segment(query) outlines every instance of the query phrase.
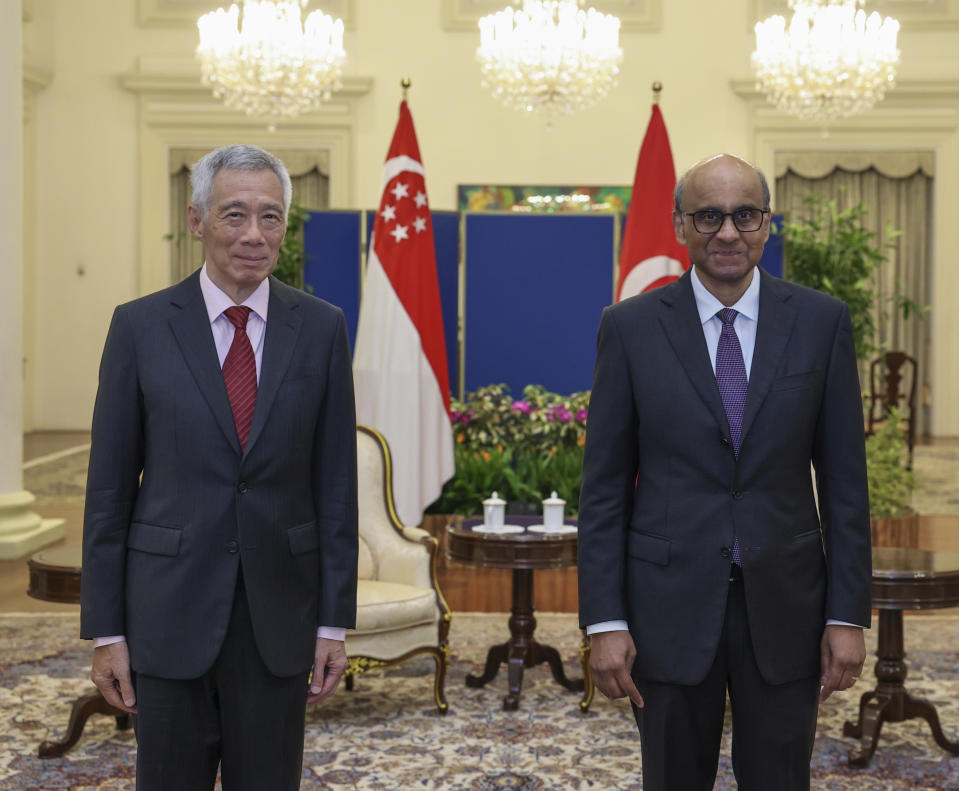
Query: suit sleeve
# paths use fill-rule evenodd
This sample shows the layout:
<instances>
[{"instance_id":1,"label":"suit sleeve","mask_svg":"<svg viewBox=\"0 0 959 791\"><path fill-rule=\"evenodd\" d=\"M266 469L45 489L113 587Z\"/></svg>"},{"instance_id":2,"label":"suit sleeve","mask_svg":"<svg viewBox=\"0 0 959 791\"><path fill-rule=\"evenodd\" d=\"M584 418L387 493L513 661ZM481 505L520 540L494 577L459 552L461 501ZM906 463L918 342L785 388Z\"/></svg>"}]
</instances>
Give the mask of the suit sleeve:
<instances>
[{"instance_id":1,"label":"suit sleeve","mask_svg":"<svg viewBox=\"0 0 959 791\"><path fill-rule=\"evenodd\" d=\"M826 372L825 385L812 453L815 471L827 566L827 589L826 618L868 627L871 617L871 566L870 527L862 403L851 323L847 306L843 305L837 320L833 344Z\"/></svg>"},{"instance_id":2,"label":"suit sleeve","mask_svg":"<svg viewBox=\"0 0 959 791\"><path fill-rule=\"evenodd\" d=\"M94 410L84 516L81 589L81 636L86 639L123 634L125 630L125 570L127 534L139 486L139 477L143 467L143 401L138 382L134 336L125 310L122 305L114 313L101 360L98 390Z\"/></svg>"},{"instance_id":3,"label":"suit sleeve","mask_svg":"<svg viewBox=\"0 0 959 791\"><path fill-rule=\"evenodd\" d=\"M625 551L627 531L631 515L638 464L637 436L638 428L628 361L615 316L608 307L604 312L598 333L596 362L588 416L579 519L578 562L580 624L584 627L599 622L627 620L625 589Z\"/></svg>"},{"instance_id":4,"label":"suit sleeve","mask_svg":"<svg viewBox=\"0 0 959 791\"><path fill-rule=\"evenodd\" d=\"M348 337L342 312L338 311L328 371L328 384L316 428L313 451L313 495L322 544L319 556L321 578L318 626L353 628L355 624L356 608L358 541L356 430L353 381Z\"/></svg>"}]
</instances>

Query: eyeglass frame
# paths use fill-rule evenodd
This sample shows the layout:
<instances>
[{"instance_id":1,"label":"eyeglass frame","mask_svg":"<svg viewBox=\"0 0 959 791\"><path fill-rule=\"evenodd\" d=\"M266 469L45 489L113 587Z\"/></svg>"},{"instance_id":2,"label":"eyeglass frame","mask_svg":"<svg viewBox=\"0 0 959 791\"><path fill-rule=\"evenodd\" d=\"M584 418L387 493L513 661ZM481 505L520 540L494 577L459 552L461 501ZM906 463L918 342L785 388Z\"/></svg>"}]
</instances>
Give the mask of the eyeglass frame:
<instances>
[{"instance_id":1,"label":"eyeglass frame","mask_svg":"<svg viewBox=\"0 0 959 791\"><path fill-rule=\"evenodd\" d=\"M721 231L725 223L727 217L731 218L734 228L740 233L751 233L761 230L764 221L767 214L771 214L771 208L757 209L761 214L760 223L756 228L747 230L740 229L734 217L736 212L722 212L712 209L701 209L694 212L684 212L682 216L687 216L692 218L693 225L695 230L702 235L707 236L713 235ZM711 211L722 215L722 219L719 226L716 230L704 232L700 230L696 224L695 216L697 213ZM737 211L747 208L753 211L754 207L740 207Z\"/></svg>"}]
</instances>

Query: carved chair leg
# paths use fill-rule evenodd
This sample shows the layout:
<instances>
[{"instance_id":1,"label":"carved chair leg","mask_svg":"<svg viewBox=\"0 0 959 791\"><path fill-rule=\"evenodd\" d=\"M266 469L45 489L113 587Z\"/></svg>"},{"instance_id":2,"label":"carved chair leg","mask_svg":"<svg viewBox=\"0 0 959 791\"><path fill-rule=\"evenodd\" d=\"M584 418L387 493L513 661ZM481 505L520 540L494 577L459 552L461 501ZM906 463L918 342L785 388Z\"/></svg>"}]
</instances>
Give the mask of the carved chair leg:
<instances>
[{"instance_id":1,"label":"carved chair leg","mask_svg":"<svg viewBox=\"0 0 959 791\"><path fill-rule=\"evenodd\" d=\"M445 695L445 680L448 662L448 646L443 645L433 656L436 663L436 670L434 680L434 697L440 714L445 716L448 712L448 704Z\"/></svg>"}]
</instances>

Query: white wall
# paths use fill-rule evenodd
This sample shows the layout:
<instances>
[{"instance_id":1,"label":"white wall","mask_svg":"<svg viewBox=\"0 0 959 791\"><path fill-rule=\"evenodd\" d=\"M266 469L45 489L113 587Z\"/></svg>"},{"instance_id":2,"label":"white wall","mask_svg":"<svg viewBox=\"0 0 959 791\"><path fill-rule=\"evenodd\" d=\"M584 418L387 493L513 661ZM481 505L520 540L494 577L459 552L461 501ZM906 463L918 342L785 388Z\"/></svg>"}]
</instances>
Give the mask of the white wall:
<instances>
[{"instance_id":1,"label":"white wall","mask_svg":"<svg viewBox=\"0 0 959 791\"><path fill-rule=\"evenodd\" d=\"M625 55L620 82L607 99L591 111L557 121L550 130L539 120L498 106L481 86L474 54L479 34L443 31L439 0L354 0L355 30L347 33L349 75L373 78L373 90L356 98L339 131L350 141L345 169L332 177L348 181L339 194L354 207L373 207L380 201L381 167L396 120L400 78L408 75L414 83L409 97L427 173L427 186L434 209L454 209L457 183L631 184L639 145L649 117L651 84L655 79L665 83L661 102L678 169L721 149L750 157L762 157L767 148L745 101L731 88L730 81L749 79L750 14L755 3L701 3L699 0L662 0L662 28L656 33L622 33ZM164 211L166 194L145 183L144 171L162 178L164 162L139 162L142 150L159 159L158 136L146 147L144 105L120 80L155 56L177 59L191 65L196 39L192 28L139 27L134 0L34 0L34 20L24 26L25 48L53 73L52 83L36 97L34 206L27 206L27 228L32 214L37 222L32 292L25 307L32 327L26 411L38 429L88 427L104 335L115 304L139 295L147 282L163 281L165 217L151 225L142 219ZM937 80L959 76L959 30L902 34L902 78ZM959 435L959 367L939 342L936 363L940 382L933 405L936 434ZM212 127L224 141L251 136L241 116L223 115L203 136L182 143L211 140ZM945 313L936 338L957 337L959 326ZM813 128L789 139L819 145L821 132ZM897 147L909 146L908 128L896 132ZM956 135L954 121L944 120L943 136ZM956 216L956 205L940 207L940 216ZM176 113L188 107L185 102L169 109ZM866 137L849 145L868 145Z\"/></svg>"}]
</instances>

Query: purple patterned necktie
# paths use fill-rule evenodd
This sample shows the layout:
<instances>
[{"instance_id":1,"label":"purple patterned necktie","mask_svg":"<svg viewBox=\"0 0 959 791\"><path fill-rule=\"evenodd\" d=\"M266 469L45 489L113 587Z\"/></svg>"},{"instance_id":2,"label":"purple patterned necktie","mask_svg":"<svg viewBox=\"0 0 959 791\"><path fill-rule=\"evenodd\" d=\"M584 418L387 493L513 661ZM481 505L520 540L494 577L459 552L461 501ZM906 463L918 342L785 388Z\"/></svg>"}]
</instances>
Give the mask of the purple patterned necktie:
<instances>
[{"instance_id":1,"label":"purple patterned necktie","mask_svg":"<svg viewBox=\"0 0 959 791\"><path fill-rule=\"evenodd\" d=\"M734 453L738 459L741 441L742 423L748 382L740 343L733 325L738 312L730 308L724 308L716 313L723 325L716 352L716 378L729 425ZM741 565L741 556L738 536L734 539L733 560L737 565Z\"/></svg>"}]
</instances>

